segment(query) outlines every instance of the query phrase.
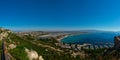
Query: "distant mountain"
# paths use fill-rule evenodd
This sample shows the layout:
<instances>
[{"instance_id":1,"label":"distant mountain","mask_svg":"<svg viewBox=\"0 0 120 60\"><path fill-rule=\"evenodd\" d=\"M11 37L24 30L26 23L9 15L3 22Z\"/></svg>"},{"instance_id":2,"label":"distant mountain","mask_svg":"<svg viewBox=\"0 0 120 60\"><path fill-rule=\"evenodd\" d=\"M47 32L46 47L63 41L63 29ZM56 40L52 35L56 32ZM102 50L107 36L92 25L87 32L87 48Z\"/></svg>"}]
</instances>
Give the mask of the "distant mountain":
<instances>
[{"instance_id":1,"label":"distant mountain","mask_svg":"<svg viewBox=\"0 0 120 60\"><path fill-rule=\"evenodd\" d=\"M116 32L114 31L110 31L98 30L79 30L82 32ZM120 34L120 31L119 32Z\"/></svg>"},{"instance_id":2,"label":"distant mountain","mask_svg":"<svg viewBox=\"0 0 120 60\"><path fill-rule=\"evenodd\" d=\"M42 32L47 33L70 33L75 34L78 33L76 34L83 33L90 33L103 32L109 32L107 33L111 32L115 32L113 31L109 31L97 30L75 30L73 31L13 31L16 32L21 32L32 33L30 32L35 33L35 32L40 33ZM120 32L119 31L119 33L120 33Z\"/></svg>"}]
</instances>

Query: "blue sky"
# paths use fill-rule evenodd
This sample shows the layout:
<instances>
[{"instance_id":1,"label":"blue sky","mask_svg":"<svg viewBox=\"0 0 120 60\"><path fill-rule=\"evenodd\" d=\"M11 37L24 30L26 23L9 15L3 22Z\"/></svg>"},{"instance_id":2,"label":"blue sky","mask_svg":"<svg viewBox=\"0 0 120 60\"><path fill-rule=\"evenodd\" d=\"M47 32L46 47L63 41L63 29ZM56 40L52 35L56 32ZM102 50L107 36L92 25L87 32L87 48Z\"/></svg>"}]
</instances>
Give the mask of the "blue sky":
<instances>
[{"instance_id":1,"label":"blue sky","mask_svg":"<svg viewBox=\"0 0 120 60\"><path fill-rule=\"evenodd\" d=\"M116 31L120 31L120 1L118 0L1 0L0 3L0 26L6 28L8 28L14 30L88 30L86 29L95 30L101 30Z\"/></svg>"}]
</instances>

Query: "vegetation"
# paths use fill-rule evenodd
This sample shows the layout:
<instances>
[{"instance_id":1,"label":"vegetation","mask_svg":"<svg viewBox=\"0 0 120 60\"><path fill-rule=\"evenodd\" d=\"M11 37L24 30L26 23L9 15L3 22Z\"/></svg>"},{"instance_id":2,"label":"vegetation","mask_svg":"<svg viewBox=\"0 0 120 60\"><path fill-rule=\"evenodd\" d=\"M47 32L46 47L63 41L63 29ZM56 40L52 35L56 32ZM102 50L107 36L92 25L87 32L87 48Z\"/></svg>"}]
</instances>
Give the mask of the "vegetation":
<instances>
[{"instance_id":1,"label":"vegetation","mask_svg":"<svg viewBox=\"0 0 120 60\"><path fill-rule=\"evenodd\" d=\"M21 37L17 36L16 34L10 33L9 34L9 35L6 41L9 45L10 44L13 43L17 45L17 47L9 51L12 56L13 56L15 60L29 60L26 53L24 48L28 48L30 50L35 50L39 55L40 57L40 55L43 56L44 59L47 60L95 60L99 58L99 60L101 56L105 49L97 49L93 50L85 49L84 50L86 54L85 58L84 59L80 59L80 56L79 55L75 57L71 56L70 50L75 51L73 52L78 52L71 49L61 48L60 46L56 46L55 43L59 43L54 39L34 39L34 37L27 36ZM38 44L47 45L52 47L61 49L63 52L60 52L56 50L54 50L50 48L38 45Z\"/></svg>"},{"instance_id":2,"label":"vegetation","mask_svg":"<svg viewBox=\"0 0 120 60\"><path fill-rule=\"evenodd\" d=\"M13 60L15 59L18 60L29 60L27 56L27 53L23 51L25 51L24 46L18 46L12 50L10 50L10 52L14 58Z\"/></svg>"},{"instance_id":3,"label":"vegetation","mask_svg":"<svg viewBox=\"0 0 120 60\"><path fill-rule=\"evenodd\" d=\"M95 50L90 49L86 49L84 50L86 54L87 53L89 55L86 59L94 60L98 60L102 58L103 54L106 49L107 48L103 48L99 49L93 49Z\"/></svg>"},{"instance_id":4,"label":"vegetation","mask_svg":"<svg viewBox=\"0 0 120 60\"><path fill-rule=\"evenodd\" d=\"M45 60L78 60L73 57L72 58L70 54L66 54L56 51L52 49L41 46L39 46L36 44L30 43L32 42L28 39L24 38L22 38L12 33L9 34L10 40L11 40L15 42L16 42L17 47L14 49L9 51L13 57L17 60L27 60L28 59L24 50L25 47L31 50L32 49L38 52L39 55L42 55ZM47 48L48 51L46 51Z\"/></svg>"},{"instance_id":5,"label":"vegetation","mask_svg":"<svg viewBox=\"0 0 120 60\"><path fill-rule=\"evenodd\" d=\"M56 45L54 44L59 42L54 38L51 38L39 39L36 38L31 36L32 35L26 35L22 37L25 39L33 42L34 40L34 42L43 44L55 47Z\"/></svg>"},{"instance_id":6,"label":"vegetation","mask_svg":"<svg viewBox=\"0 0 120 60\"><path fill-rule=\"evenodd\" d=\"M47 39L37 39L34 37L29 35L23 36L22 37L18 36L17 35L13 33L9 33L7 38L5 39L7 47L9 47L10 44L15 44L17 47L13 49L9 49L9 53L11 54L12 58L11 60L29 60L29 59L26 52L25 53L25 48L27 48L27 49L36 51L39 55L39 56L41 55L44 59L45 60L102 60L100 59L105 60L108 58L111 59L112 56L112 58L116 57L112 55L114 55L114 53L118 53L120 52L119 50L117 51L113 51L115 52L104 56L104 52L106 49L107 48L99 49L92 50L90 49L83 49L83 50L85 53L85 57L83 58L82 59L80 55L78 55L75 57L74 58L71 54L74 52L82 52L80 51L76 51L72 49L62 48L61 47L56 45L57 44L54 44L59 42L53 38ZM1 51L1 47L2 43L0 40L0 53ZM118 54L117 57L120 57L120 54ZM58 49L62 50L60 51L56 50ZM45 47L45 46L49 46L50 47ZM70 52L71 50L72 52L72 53ZM39 45L40 44L42 45Z\"/></svg>"}]
</instances>

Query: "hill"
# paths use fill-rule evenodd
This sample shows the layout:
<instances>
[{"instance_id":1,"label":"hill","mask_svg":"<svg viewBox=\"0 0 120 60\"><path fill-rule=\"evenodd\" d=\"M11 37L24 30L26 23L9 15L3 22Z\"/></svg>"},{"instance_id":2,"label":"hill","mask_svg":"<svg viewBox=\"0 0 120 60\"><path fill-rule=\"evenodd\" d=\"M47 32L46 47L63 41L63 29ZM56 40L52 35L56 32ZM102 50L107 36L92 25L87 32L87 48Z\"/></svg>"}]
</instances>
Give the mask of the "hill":
<instances>
[{"instance_id":1,"label":"hill","mask_svg":"<svg viewBox=\"0 0 120 60\"><path fill-rule=\"evenodd\" d=\"M120 48L119 42L118 44L119 40L114 39L114 41L117 41L117 42L115 42L115 46L113 48L109 48L93 49L95 50L89 49L83 49L79 51L80 50L76 50L72 48L71 49L67 48L63 48L58 44L61 43L57 41L56 38L43 39L39 39L35 37L34 36L34 32L31 36L31 34L25 34L27 33L20 35L17 33L15 33L7 29L5 29L1 28L0 31L0 47L2 47L2 43L4 40L5 46L4 44L5 48L5 52L8 59L13 60L118 60L120 56L120 51L119 46ZM2 48L0 48L0 55L2 51Z\"/></svg>"},{"instance_id":2,"label":"hill","mask_svg":"<svg viewBox=\"0 0 120 60\"><path fill-rule=\"evenodd\" d=\"M49 39L45 40L37 39L29 35L21 36L23 37L16 35L18 34L16 34L9 30L4 29L0 29L1 30L0 34L2 34L0 35L5 37L1 37L1 43L3 39L5 41L6 53L11 60L34 60L32 59L37 60L79 60L80 58L78 59L77 57L77 59L71 56L71 53L69 52L70 50L62 48L59 46L55 45L55 43L58 43L56 39L55 41L54 37L53 39Z\"/></svg>"}]
</instances>

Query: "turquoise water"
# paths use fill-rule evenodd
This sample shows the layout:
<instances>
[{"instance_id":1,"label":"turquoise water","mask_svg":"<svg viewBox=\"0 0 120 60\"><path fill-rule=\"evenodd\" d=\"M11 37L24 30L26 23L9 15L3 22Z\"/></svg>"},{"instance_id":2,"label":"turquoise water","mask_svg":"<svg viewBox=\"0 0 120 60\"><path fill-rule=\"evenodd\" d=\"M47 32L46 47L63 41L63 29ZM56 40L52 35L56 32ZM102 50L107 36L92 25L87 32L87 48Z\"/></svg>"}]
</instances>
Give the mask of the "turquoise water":
<instances>
[{"instance_id":1,"label":"turquoise water","mask_svg":"<svg viewBox=\"0 0 120 60\"><path fill-rule=\"evenodd\" d=\"M78 44L82 44L86 43L100 45L98 44L103 44L114 43L114 36L119 36L120 34L120 33L114 32L101 32L97 33L94 33L82 34L71 36L65 38L60 41L62 42L69 43Z\"/></svg>"}]
</instances>

